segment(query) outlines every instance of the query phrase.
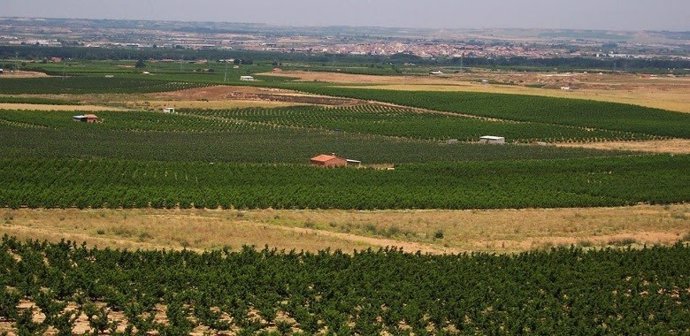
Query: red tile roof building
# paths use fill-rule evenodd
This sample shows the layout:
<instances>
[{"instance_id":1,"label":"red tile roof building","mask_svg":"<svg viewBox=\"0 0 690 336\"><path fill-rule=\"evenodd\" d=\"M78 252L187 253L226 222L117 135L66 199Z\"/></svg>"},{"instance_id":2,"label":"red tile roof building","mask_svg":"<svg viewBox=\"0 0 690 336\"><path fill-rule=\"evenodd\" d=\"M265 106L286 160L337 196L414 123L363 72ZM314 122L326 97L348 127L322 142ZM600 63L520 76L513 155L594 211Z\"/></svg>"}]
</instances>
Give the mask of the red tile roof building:
<instances>
[{"instance_id":1,"label":"red tile roof building","mask_svg":"<svg viewBox=\"0 0 690 336\"><path fill-rule=\"evenodd\" d=\"M343 167L348 165L347 160L343 158L338 157L334 155L328 155L322 154L310 159L312 165L327 167Z\"/></svg>"}]
</instances>

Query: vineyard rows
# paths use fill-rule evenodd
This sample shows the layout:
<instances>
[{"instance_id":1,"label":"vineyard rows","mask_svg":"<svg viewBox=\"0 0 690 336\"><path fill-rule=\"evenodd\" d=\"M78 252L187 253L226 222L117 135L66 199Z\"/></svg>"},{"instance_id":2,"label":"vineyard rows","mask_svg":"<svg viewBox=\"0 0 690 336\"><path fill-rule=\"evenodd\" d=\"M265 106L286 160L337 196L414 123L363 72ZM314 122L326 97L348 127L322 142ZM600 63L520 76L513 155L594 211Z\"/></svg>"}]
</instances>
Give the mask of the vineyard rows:
<instances>
[{"instance_id":1,"label":"vineyard rows","mask_svg":"<svg viewBox=\"0 0 690 336\"><path fill-rule=\"evenodd\" d=\"M330 108L309 106L267 109L259 108L224 110L181 110L176 114L167 114L151 112L98 112L99 117L106 122L96 125L87 125L92 128L128 131L141 131L201 133L226 132L231 133L243 128L256 128L270 130L278 128L310 128L332 132L343 132L409 138L424 140L439 140L456 139L469 142L477 141L480 136L490 134L500 134L512 142L523 142L546 141L553 142L607 140L631 140L648 139L652 137L632 133L586 129L556 125L491 121L453 116L414 112L407 109L373 105L359 105L346 107ZM2 111L0 115L0 119L12 122L27 123L54 128L82 129L88 126L72 123L70 119L72 112L8 111Z\"/></svg>"},{"instance_id":2,"label":"vineyard rows","mask_svg":"<svg viewBox=\"0 0 690 336\"><path fill-rule=\"evenodd\" d=\"M197 117L148 112L97 112L101 122L94 125L88 125L73 122L72 117L76 112L50 111L0 111L0 120L19 122L57 129L64 129L69 132L90 129L96 132L106 130L112 130L126 132L156 132L189 133L235 132L239 128L244 128L243 124L249 124L240 120L231 120L225 119L215 120L201 119ZM268 127L258 127L264 129Z\"/></svg>"},{"instance_id":3,"label":"vineyard rows","mask_svg":"<svg viewBox=\"0 0 690 336\"><path fill-rule=\"evenodd\" d=\"M329 108L308 106L267 109L254 108L230 110L183 110L184 113L220 118L237 119L280 125L319 128L329 130L433 140L457 139L461 141L477 141L482 135L502 135L511 142L527 143L537 141L553 142L607 140L637 140L653 138L646 135L627 132L602 130L528 122L520 122L492 121L447 114L422 113L404 108L376 105L359 105L352 106Z\"/></svg>"},{"instance_id":4,"label":"vineyard rows","mask_svg":"<svg viewBox=\"0 0 690 336\"><path fill-rule=\"evenodd\" d=\"M203 86L208 84L145 79L127 78L81 77L66 77L62 78L54 77L43 78L3 79L0 88L0 94L75 94L98 93L142 93L172 91Z\"/></svg>"},{"instance_id":5,"label":"vineyard rows","mask_svg":"<svg viewBox=\"0 0 690 336\"><path fill-rule=\"evenodd\" d=\"M338 132L314 128L297 128L250 121L237 118L168 114L149 112L97 112L103 122L96 125L72 122L74 112L0 111L0 137L3 141L0 151L0 157L71 158L112 158L140 160L268 163L306 163L314 154L334 152L369 163L448 162L475 160L564 158L618 155L622 153L576 149L566 149L547 146L490 146L470 144L442 145L432 141L394 138L375 135Z\"/></svg>"},{"instance_id":6,"label":"vineyard rows","mask_svg":"<svg viewBox=\"0 0 690 336\"><path fill-rule=\"evenodd\" d=\"M204 331L210 334L265 335L469 335L485 334L498 335L682 335L690 333L690 247L681 245L630 250L611 250L585 251L573 248L508 255L471 254L438 256L403 253L395 249L369 250L350 255L339 252L304 253L246 248L235 252L225 249L200 254L186 251L128 251L91 249L66 241L58 243L20 242L4 236L0 249L0 318L21 335L41 334L51 326L61 335L71 335L77 319L83 317L89 334L144 335L153 332L162 335L186 335L193 331ZM33 302L35 306L18 308L20 302ZM46 316L42 321L31 317L39 312Z\"/></svg>"},{"instance_id":7,"label":"vineyard rows","mask_svg":"<svg viewBox=\"0 0 690 336\"><path fill-rule=\"evenodd\" d=\"M510 120L555 124L638 133L656 136L690 138L690 114L662 110L632 105L584 100L518 95L485 93L401 91L345 88L334 88L304 85L301 90L322 94L380 101L414 107Z\"/></svg>"},{"instance_id":8,"label":"vineyard rows","mask_svg":"<svg viewBox=\"0 0 690 336\"><path fill-rule=\"evenodd\" d=\"M642 202L659 204L690 201L690 156L673 156L659 155L594 159L503 161L399 165L394 171L371 169L324 169L301 165L274 165L104 160L32 159L0 159L0 181L4 182L0 194L0 206L16 207L143 208L147 207L162 208L287 208L396 209L431 208L456 209L497 208L529 208L619 206Z\"/></svg>"},{"instance_id":9,"label":"vineyard rows","mask_svg":"<svg viewBox=\"0 0 690 336\"><path fill-rule=\"evenodd\" d=\"M43 98L35 97L8 96L0 96L0 103L23 104L39 104L62 105L78 105L78 102L58 99Z\"/></svg>"}]
</instances>

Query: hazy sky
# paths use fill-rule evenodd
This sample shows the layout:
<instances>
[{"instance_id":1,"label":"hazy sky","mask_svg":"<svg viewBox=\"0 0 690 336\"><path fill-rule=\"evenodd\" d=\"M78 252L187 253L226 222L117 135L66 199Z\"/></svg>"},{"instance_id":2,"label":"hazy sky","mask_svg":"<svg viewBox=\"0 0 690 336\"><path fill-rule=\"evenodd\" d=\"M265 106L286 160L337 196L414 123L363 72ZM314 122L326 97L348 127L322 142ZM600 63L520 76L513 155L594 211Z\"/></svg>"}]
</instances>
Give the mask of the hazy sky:
<instances>
[{"instance_id":1,"label":"hazy sky","mask_svg":"<svg viewBox=\"0 0 690 336\"><path fill-rule=\"evenodd\" d=\"M0 16L130 19L245 22L300 26L320 26L337 25L447 28L489 28L496 27L519 28L568 28L634 30L677 30L690 31L690 0L356 0L117 0L1 0L0 5Z\"/></svg>"}]
</instances>

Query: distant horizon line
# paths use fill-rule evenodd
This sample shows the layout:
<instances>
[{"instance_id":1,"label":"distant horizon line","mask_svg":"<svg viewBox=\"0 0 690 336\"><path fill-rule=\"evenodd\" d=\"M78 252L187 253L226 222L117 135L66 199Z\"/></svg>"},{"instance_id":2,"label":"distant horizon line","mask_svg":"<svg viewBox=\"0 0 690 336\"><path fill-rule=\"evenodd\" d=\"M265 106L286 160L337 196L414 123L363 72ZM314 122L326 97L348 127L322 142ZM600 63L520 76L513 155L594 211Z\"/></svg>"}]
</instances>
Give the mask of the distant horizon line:
<instances>
[{"instance_id":1,"label":"distant horizon line","mask_svg":"<svg viewBox=\"0 0 690 336\"><path fill-rule=\"evenodd\" d=\"M0 20L13 19L52 20L77 20L96 21L151 22L201 23L239 24L283 28L369 28L392 29L429 30L436 31L451 30L473 30L477 31L488 30L501 30L528 31L532 30L543 31L585 31L608 32L630 33L641 32L655 32L690 33L690 30L650 29L629 30L623 29L582 28L548 28L526 27L483 27L479 28L459 27L452 28L446 27L438 27L434 28L430 27L412 27L390 26L362 25L349 25L345 24L333 25L300 25L276 24L261 22L220 21L208 20L204 21L172 19L128 19L72 17L38 17L16 16L0 16Z\"/></svg>"}]
</instances>

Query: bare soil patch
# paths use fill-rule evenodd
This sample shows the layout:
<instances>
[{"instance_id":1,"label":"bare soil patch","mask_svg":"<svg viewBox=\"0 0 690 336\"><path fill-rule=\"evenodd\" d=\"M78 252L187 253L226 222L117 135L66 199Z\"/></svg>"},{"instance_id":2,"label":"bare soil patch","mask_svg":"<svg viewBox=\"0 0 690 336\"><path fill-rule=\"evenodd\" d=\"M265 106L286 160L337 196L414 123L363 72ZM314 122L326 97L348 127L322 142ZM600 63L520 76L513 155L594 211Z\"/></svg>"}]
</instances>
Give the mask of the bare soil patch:
<instances>
[{"instance_id":1,"label":"bare soil patch","mask_svg":"<svg viewBox=\"0 0 690 336\"><path fill-rule=\"evenodd\" d=\"M690 154L690 139L671 139L667 140L633 141L598 142L594 143L560 143L554 145L561 147L574 147L607 150L616 150L635 151L657 153Z\"/></svg>"},{"instance_id":2,"label":"bare soil patch","mask_svg":"<svg viewBox=\"0 0 690 336\"><path fill-rule=\"evenodd\" d=\"M253 100L176 100L158 101L154 100L152 101L138 101L126 102L125 105L130 108L147 109L155 109L160 110L166 107L196 109L223 109L246 108L256 107L257 108L269 108L293 106L307 105L309 104L303 104L279 101Z\"/></svg>"},{"instance_id":3,"label":"bare soil patch","mask_svg":"<svg viewBox=\"0 0 690 336\"><path fill-rule=\"evenodd\" d=\"M17 71L6 71L2 74L0 76L0 80L3 78L33 78L52 77L42 72L28 71L15 70Z\"/></svg>"},{"instance_id":4,"label":"bare soil patch","mask_svg":"<svg viewBox=\"0 0 690 336\"><path fill-rule=\"evenodd\" d=\"M231 101L235 100L242 101L253 101L276 102L299 104L342 105L357 104L358 100L305 94L294 91L279 89L254 87L232 86L211 86L213 87L196 88L170 92L152 94L147 96L153 100L174 101Z\"/></svg>"},{"instance_id":5,"label":"bare soil patch","mask_svg":"<svg viewBox=\"0 0 690 336\"><path fill-rule=\"evenodd\" d=\"M162 248L183 248L206 250L229 246L236 249L243 245L314 251L328 248L349 251L398 245L408 252L449 253L469 251L516 252L553 246L575 244L587 247L617 246L622 242L641 244L672 244L690 235L690 204L663 206L642 205L627 207L602 208L496 210L428 210L382 211L326 210L187 210L143 209L121 210L99 209L88 210L68 209L0 209L0 234L9 234L24 238L52 240L70 239L102 247L157 249Z\"/></svg>"}]
</instances>

